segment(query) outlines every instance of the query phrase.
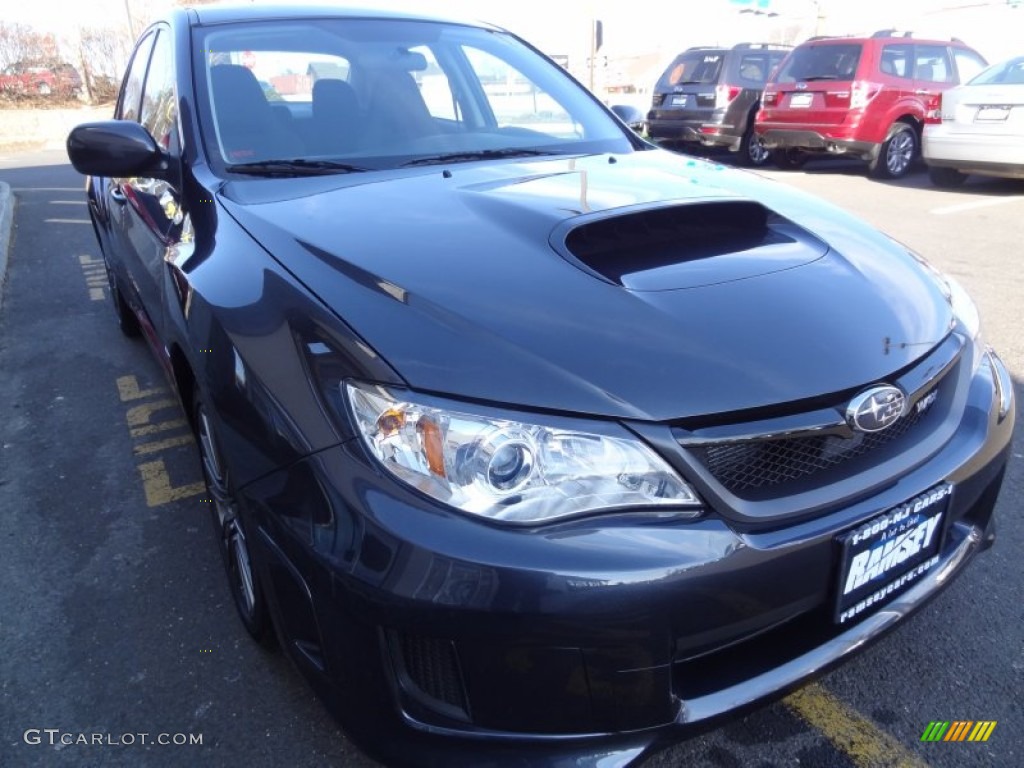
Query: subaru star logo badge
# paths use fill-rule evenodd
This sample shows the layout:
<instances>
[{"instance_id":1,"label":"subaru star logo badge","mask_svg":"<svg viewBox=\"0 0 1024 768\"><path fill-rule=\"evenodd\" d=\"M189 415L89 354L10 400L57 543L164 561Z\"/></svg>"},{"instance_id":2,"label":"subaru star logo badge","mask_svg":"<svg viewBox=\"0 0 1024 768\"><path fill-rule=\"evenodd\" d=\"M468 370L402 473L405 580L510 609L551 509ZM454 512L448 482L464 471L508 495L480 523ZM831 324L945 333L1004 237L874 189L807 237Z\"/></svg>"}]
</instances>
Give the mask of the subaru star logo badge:
<instances>
[{"instance_id":1,"label":"subaru star logo badge","mask_svg":"<svg viewBox=\"0 0 1024 768\"><path fill-rule=\"evenodd\" d=\"M805 82L797 82L795 87L799 90L805 90L807 87L807 83Z\"/></svg>"},{"instance_id":2,"label":"subaru star logo badge","mask_svg":"<svg viewBox=\"0 0 1024 768\"><path fill-rule=\"evenodd\" d=\"M903 413L905 406L905 397L898 388L888 385L883 385L869 389L853 398L846 410L846 421L854 430L867 433L883 431L897 421Z\"/></svg>"}]
</instances>

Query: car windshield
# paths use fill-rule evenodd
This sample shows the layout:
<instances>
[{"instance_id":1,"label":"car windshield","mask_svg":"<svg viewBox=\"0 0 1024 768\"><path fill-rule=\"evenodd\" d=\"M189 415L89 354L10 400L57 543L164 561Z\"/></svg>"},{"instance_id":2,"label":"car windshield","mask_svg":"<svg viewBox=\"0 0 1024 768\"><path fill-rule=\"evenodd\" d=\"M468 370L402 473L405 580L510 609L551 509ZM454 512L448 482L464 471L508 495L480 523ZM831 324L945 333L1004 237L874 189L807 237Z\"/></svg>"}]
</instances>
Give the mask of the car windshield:
<instances>
[{"instance_id":1,"label":"car windshield","mask_svg":"<svg viewBox=\"0 0 1024 768\"><path fill-rule=\"evenodd\" d=\"M1016 84L1024 84L1024 57L1017 57L991 66L981 72L969 81L968 85Z\"/></svg>"},{"instance_id":2,"label":"car windshield","mask_svg":"<svg viewBox=\"0 0 1024 768\"><path fill-rule=\"evenodd\" d=\"M669 89L677 85L690 84L713 84L717 83L725 53L721 51L688 51L678 56L662 75L657 84L659 90Z\"/></svg>"},{"instance_id":3,"label":"car windshield","mask_svg":"<svg viewBox=\"0 0 1024 768\"><path fill-rule=\"evenodd\" d=\"M854 79L862 48L861 44L824 44L803 46L794 49L784 62L776 79L779 83L790 83L800 81L830 80L835 81L848 81Z\"/></svg>"},{"instance_id":4,"label":"car windshield","mask_svg":"<svg viewBox=\"0 0 1024 768\"><path fill-rule=\"evenodd\" d=\"M209 156L229 169L256 175L347 173L419 164L461 162L502 157L630 151L632 144L625 130L558 67L508 33L446 23L374 19L315 19L259 22L201 28L194 49L203 133Z\"/></svg>"}]
</instances>

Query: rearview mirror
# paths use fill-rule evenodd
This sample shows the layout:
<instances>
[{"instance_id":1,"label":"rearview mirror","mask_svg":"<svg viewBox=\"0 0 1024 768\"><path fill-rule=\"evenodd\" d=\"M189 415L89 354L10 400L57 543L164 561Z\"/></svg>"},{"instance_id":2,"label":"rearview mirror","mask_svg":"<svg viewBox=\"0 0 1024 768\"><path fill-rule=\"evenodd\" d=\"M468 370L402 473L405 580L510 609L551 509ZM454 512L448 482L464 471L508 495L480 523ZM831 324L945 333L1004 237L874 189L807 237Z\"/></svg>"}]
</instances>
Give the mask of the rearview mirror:
<instances>
[{"instance_id":1,"label":"rearview mirror","mask_svg":"<svg viewBox=\"0 0 1024 768\"><path fill-rule=\"evenodd\" d=\"M147 130L137 122L125 120L111 120L79 125L70 132L67 141L67 153L72 164L79 173L87 175L118 178L139 176L159 178L169 167L167 154L161 150Z\"/></svg>"}]
</instances>

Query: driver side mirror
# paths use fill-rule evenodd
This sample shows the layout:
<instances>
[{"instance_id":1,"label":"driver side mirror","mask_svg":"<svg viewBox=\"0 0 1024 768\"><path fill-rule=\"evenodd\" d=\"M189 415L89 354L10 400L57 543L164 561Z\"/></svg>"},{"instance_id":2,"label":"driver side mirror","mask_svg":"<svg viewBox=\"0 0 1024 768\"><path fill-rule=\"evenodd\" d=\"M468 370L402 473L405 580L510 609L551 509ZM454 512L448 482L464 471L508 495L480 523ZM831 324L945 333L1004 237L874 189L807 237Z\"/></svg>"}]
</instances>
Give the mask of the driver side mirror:
<instances>
[{"instance_id":1,"label":"driver side mirror","mask_svg":"<svg viewBox=\"0 0 1024 768\"><path fill-rule=\"evenodd\" d=\"M113 178L142 177L162 178L170 167L169 157L158 145L146 129L139 123L127 120L109 120L79 125L70 132L67 141L67 154L76 171L84 175Z\"/></svg>"}]
</instances>

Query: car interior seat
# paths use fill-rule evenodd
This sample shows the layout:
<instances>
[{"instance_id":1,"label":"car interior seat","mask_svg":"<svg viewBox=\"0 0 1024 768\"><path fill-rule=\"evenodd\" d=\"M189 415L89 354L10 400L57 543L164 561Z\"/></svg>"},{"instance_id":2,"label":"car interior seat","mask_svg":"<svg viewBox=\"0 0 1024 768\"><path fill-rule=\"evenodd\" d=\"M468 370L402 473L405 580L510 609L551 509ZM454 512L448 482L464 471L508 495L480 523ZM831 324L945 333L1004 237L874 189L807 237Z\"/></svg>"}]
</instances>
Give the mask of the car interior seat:
<instances>
[{"instance_id":1,"label":"car interior seat","mask_svg":"<svg viewBox=\"0 0 1024 768\"><path fill-rule=\"evenodd\" d=\"M288 130L274 113L253 73L243 65L219 64L209 69L216 130L223 155L229 162L240 163L271 159L291 159L304 154L298 135Z\"/></svg>"},{"instance_id":2,"label":"car interior seat","mask_svg":"<svg viewBox=\"0 0 1024 768\"><path fill-rule=\"evenodd\" d=\"M355 92L351 85L343 80L332 78L322 78L314 82L312 90L312 131L307 140L310 151L319 154L343 154L355 148L360 127L360 120L358 100Z\"/></svg>"}]
</instances>

